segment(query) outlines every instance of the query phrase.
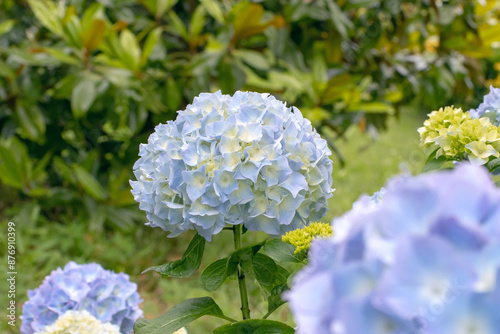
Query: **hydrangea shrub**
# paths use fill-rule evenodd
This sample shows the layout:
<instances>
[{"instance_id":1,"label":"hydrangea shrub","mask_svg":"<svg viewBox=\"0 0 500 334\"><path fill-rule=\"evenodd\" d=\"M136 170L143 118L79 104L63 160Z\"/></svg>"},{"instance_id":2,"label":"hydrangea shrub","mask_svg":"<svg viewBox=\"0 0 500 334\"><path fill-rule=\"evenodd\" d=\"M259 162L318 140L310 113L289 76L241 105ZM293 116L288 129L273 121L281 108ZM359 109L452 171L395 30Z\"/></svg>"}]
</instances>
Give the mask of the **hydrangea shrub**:
<instances>
[{"instance_id":1,"label":"hydrangea shrub","mask_svg":"<svg viewBox=\"0 0 500 334\"><path fill-rule=\"evenodd\" d=\"M463 164L453 170L425 174L415 177L400 177L389 182L382 200L375 206L366 201L367 210L360 209L360 205L333 223L337 232L333 238L315 240L310 248L308 265L296 275L291 290L284 295L289 302L300 333L399 334L421 333L432 334L455 333L497 333L500 323L500 310L498 306L500 291L500 189L496 188L485 168Z\"/></svg>"},{"instance_id":2,"label":"hydrangea shrub","mask_svg":"<svg viewBox=\"0 0 500 334\"><path fill-rule=\"evenodd\" d=\"M70 261L63 269L59 268L46 277L41 285L34 290L27 291L29 299L23 306L21 333L26 334L35 333L54 323L60 317L69 311L86 311L102 323L110 323L116 325L123 334L131 333L135 321L144 314L138 305L142 301L137 291L137 285L129 280L129 276L123 273L116 273L104 269L96 263L80 265Z\"/></svg>"},{"instance_id":3,"label":"hydrangea shrub","mask_svg":"<svg viewBox=\"0 0 500 334\"><path fill-rule=\"evenodd\" d=\"M267 94L237 91L233 96L224 95L219 92L201 94L184 110L179 111L176 120L158 125L146 144L140 146L140 158L133 167L137 181L131 181L132 192L141 209L146 211L150 226L159 227L170 232L169 236L174 237L186 231L194 229L207 240L222 230L226 223L232 225L242 224L250 231L263 231L274 236L298 228L308 222L318 220L326 213L328 200L332 192L332 163L329 157L331 153L326 143L296 107L288 107L282 102Z\"/></svg>"}]
</instances>

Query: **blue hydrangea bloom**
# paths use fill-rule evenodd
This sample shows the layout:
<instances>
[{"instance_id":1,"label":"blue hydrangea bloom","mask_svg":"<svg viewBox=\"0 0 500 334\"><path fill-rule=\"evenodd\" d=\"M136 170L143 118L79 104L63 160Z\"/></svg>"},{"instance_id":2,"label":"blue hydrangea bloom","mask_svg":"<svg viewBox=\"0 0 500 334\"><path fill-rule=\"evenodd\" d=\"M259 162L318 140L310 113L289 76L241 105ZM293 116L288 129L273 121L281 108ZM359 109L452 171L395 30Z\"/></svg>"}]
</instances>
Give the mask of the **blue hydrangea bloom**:
<instances>
[{"instance_id":1,"label":"blue hydrangea bloom","mask_svg":"<svg viewBox=\"0 0 500 334\"><path fill-rule=\"evenodd\" d=\"M388 334L414 334L473 333L493 334L498 332L500 321L500 189L496 187L486 169L463 163L451 171L443 171L412 177L406 176L393 179L386 185L383 200L375 204L366 196L349 212L333 222L336 233L331 239L314 240L310 250L308 265L297 274L291 289L284 296L289 302L300 333L333 334Z\"/></svg>"},{"instance_id":2,"label":"blue hydrangea bloom","mask_svg":"<svg viewBox=\"0 0 500 334\"><path fill-rule=\"evenodd\" d=\"M477 109L472 109L468 112L470 112L472 118L478 118L482 117L485 113L492 112L497 113L497 122L494 124L498 126L500 123L500 88L495 88L491 85L489 94L485 95L483 102L479 105Z\"/></svg>"},{"instance_id":3,"label":"blue hydrangea bloom","mask_svg":"<svg viewBox=\"0 0 500 334\"><path fill-rule=\"evenodd\" d=\"M137 291L137 285L129 280L129 276L123 273L116 273L104 269L96 263L80 265L70 261L63 269L59 268L51 273L37 289L28 291L29 299L23 306L21 334L30 334L40 331L45 327L52 324L61 316L70 310L81 311L86 311L103 323L111 323L119 327L122 334L132 333L134 323L143 314L138 305L142 301Z\"/></svg>"},{"instance_id":4,"label":"blue hydrangea bloom","mask_svg":"<svg viewBox=\"0 0 500 334\"><path fill-rule=\"evenodd\" d=\"M137 181L131 181L132 192L141 209L146 211L150 227L159 227L170 232L169 237L174 237L188 230L195 230L208 240L223 229L225 224L243 224L248 230L263 231L269 234L277 235L297 228L310 221L317 221L326 214L328 200L332 194L332 162L327 144L295 107L289 108L282 102L267 94L237 91L233 96L223 95L220 91L212 94L202 93L184 110L178 112L177 119L157 126L147 143L140 146L140 157L133 167Z\"/></svg>"}]
</instances>

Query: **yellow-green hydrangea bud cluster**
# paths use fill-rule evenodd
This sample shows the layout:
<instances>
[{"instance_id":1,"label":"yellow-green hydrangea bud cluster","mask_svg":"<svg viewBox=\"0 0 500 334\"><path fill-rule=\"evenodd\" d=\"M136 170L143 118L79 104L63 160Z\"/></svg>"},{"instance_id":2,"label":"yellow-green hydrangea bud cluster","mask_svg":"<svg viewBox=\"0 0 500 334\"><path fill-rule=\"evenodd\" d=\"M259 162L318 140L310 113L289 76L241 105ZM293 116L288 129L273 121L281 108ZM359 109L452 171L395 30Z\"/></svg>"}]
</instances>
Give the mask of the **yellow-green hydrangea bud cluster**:
<instances>
[{"instance_id":1,"label":"yellow-green hydrangea bud cluster","mask_svg":"<svg viewBox=\"0 0 500 334\"><path fill-rule=\"evenodd\" d=\"M443 156L450 160L460 160L467 159L472 163L476 165L482 165L488 162L490 156L500 157L500 129L496 126L492 124L489 118L471 118L470 113L451 107L446 107L429 114L429 119L424 122L424 127L418 129L421 137L421 144L427 147L437 146L436 157Z\"/></svg>"},{"instance_id":2,"label":"yellow-green hydrangea bud cluster","mask_svg":"<svg viewBox=\"0 0 500 334\"><path fill-rule=\"evenodd\" d=\"M449 107L441 108L437 111L434 111L427 115L430 117L424 122L424 126L418 129L422 144L428 147L433 145L438 137L447 132L448 128L452 126L460 126L465 120L470 119L470 114L467 112L463 112L461 108L455 108L453 106Z\"/></svg>"},{"instance_id":3,"label":"yellow-green hydrangea bud cluster","mask_svg":"<svg viewBox=\"0 0 500 334\"><path fill-rule=\"evenodd\" d=\"M329 237L333 235L333 230L330 224L318 222L314 222L309 225L302 228L291 231L287 233L282 237L282 241L292 245L296 248L294 253L296 254L309 249L312 240L319 237L324 238Z\"/></svg>"},{"instance_id":4,"label":"yellow-green hydrangea bud cluster","mask_svg":"<svg viewBox=\"0 0 500 334\"><path fill-rule=\"evenodd\" d=\"M46 326L43 330L36 333L37 334L71 334L76 333L99 334L121 334L118 326L108 323L103 323L86 311L74 311L70 310L65 313L56 320L52 325Z\"/></svg>"}]
</instances>

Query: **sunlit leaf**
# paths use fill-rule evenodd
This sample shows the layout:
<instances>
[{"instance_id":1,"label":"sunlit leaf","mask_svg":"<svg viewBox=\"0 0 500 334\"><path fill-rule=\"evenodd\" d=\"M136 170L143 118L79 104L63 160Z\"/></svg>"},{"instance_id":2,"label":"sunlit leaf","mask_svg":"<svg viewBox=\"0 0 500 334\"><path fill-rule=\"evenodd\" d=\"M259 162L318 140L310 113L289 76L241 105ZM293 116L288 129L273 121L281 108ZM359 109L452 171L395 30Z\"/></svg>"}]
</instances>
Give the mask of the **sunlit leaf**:
<instances>
[{"instance_id":1,"label":"sunlit leaf","mask_svg":"<svg viewBox=\"0 0 500 334\"><path fill-rule=\"evenodd\" d=\"M16 22L16 20L12 19L8 20L6 20L0 23L0 36L9 32L14 26Z\"/></svg>"},{"instance_id":2,"label":"sunlit leaf","mask_svg":"<svg viewBox=\"0 0 500 334\"><path fill-rule=\"evenodd\" d=\"M239 40L255 34L261 33L265 30L272 25L277 27L281 27L284 23L282 17L276 16L272 19L265 22L261 22L264 13L264 9L261 4L252 3L248 3L245 7L241 8L234 18L233 22L234 36L234 40Z\"/></svg>"},{"instance_id":3,"label":"sunlit leaf","mask_svg":"<svg viewBox=\"0 0 500 334\"><path fill-rule=\"evenodd\" d=\"M132 70L136 69L140 61L141 53L138 43L134 34L130 30L126 29L121 32L120 37L120 42L123 49L121 55L122 59L127 67Z\"/></svg>"},{"instance_id":4,"label":"sunlit leaf","mask_svg":"<svg viewBox=\"0 0 500 334\"><path fill-rule=\"evenodd\" d=\"M106 32L106 22L101 19L95 19L87 30L83 30L82 35L82 40L83 44L89 52L97 48L103 40L104 36Z\"/></svg>"},{"instance_id":5,"label":"sunlit leaf","mask_svg":"<svg viewBox=\"0 0 500 334\"><path fill-rule=\"evenodd\" d=\"M61 24L60 19L58 16L58 9L56 3L49 0L27 0L34 14L41 24L55 34L61 36L63 33Z\"/></svg>"},{"instance_id":6,"label":"sunlit leaf","mask_svg":"<svg viewBox=\"0 0 500 334\"><path fill-rule=\"evenodd\" d=\"M144 44L142 51L140 63L142 67L145 65L154 47L158 42L160 38L161 34L163 30L160 26L151 31L148 35Z\"/></svg>"},{"instance_id":7,"label":"sunlit leaf","mask_svg":"<svg viewBox=\"0 0 500 334\"><path fill-rule=\"evenodd\" d=\"M157 0L156 10L155 15L156 18L160 18L178 2L178 0Z\"/></svg>"},{"instance_id":8,"label":"sunlit leaf","mask_svg":"<svg viewBox=\"0 0 500 334\"><path fill-rule=\"evenodd\" d=\"M71 106L73 113L76 118L79 118L86 114L90 107L93 103L95 99L97 94L96 87L96 83L88 75L84 75L80 80L76 82L72 93L71 102Z\"/></svg>"},{"instance_id":9,"label":"sunlit leaf","mask_svg":"<svg viewBox=\"0 0 500 334\"><path fill-rule=\"evenodd\" d=\"M257 69L263 70L267 70L270 69L270 65L267 59L260 53L256 51L240 49L241 50L235 50L233 51L233 55L239 58L247 64Z\"/></svg>"},{"instance_id":10,"label":"sunlit leaf","mask_svg":"<svg viewBox=\"0 0 500 334\"><path fill-rule=\"evenodd\" d=\"M222 24L224 24L225 19L224 16L221 6L219 2L215 0L200 0L201 3L204 7L210 16L211 16L218 22Z\"/></svg>"}]
</instances>

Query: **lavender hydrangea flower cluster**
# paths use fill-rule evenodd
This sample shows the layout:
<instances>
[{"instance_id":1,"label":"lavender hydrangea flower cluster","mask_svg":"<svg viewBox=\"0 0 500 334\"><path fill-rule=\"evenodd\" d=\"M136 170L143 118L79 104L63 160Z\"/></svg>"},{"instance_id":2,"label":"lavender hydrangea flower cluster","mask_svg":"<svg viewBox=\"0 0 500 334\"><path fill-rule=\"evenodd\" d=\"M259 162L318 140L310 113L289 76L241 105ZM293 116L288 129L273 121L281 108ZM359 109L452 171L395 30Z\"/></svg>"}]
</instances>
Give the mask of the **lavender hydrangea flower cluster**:
<instances>
[{"instance_id":1,"label":"lavender hydrangea flower cluster","mask_svg":"<svg viewBox=\"0 0 500 334\"><path fill-rule=\"evenodd\" d=\"M98 320L104 323L111 323L118 326L123 334L132 333L134 322L143 314L138 305L142 301L137 291L137 285L129 280L129 276L123 273L116 273L104 269L96 263L79 265L74 262L69 262L63 269L59 268L51 273L37 289L28 291L29 299L23 306L21 334L31 334L42 330L47 326L53 324L61 316L71 310L88 312Z\"/></svg>"},{"instance_id":2,"label":"lavender hydrangea flower cluster","mask_svg":"<svg viewBox=\"0 0 500 334\"><path fill-rule=\"evenodd\" d=\"M185 110L179 111L177 119L157 126L147 143L140 146L140 158L133 167L137 181L131 181L132 192L141 209L146 211L150 226L159 227L170 232L169 237L174 237L188 230L196 229L198 233L210 241L212 236L220 232L226 223L234 225L243 224L249 230L263 231L269 234L277 235L298 228L307 222L318 220L327 212L327 200L332 194L332 162L328 157L331 153L326 143L296 107L289 108L282 102L267 94L236 91L235 96L224 95L219 92L212 94L202 93Z\"/></svg>"},{"instance_id":3,"label":"lavender hydrangea flower cluster","mask_svg":"<svg viewBox=\"0 0 500 334\"><path fill-rule=\"evenodd\" d=\"M485 113L494 112L497 116L496 118L497 122L493 125L500 126L500 88L495 88L492 86L490 86L490 92L484 96L483 102L479 105L477 109L471 109L469 112L472 118L478 118L482 117Z\"/></svg>"},{"instance_id":4,"label":"lavender hydrangea flower cluster","mask_svg":"<svg viewBox=\"0 0 500 334\"><path fill-rule=\"evenodd\" d=\"M383 201L367 210L359 210L359 206L340 219L344 227L333 226L337 231L346 230L329 239L316 240L310 249L308 265L297 274L291 289L285 296L290 303L298 328L298 333L335 334L414 334L474 333L491 334L498 333L500 321L500 189L496 187L485 169L465 164L458 166L455 170L395 179L388 183Z\"/></svg>"}]
</instances>

